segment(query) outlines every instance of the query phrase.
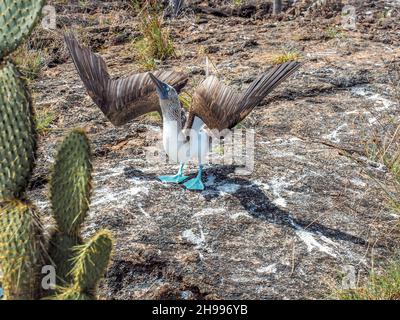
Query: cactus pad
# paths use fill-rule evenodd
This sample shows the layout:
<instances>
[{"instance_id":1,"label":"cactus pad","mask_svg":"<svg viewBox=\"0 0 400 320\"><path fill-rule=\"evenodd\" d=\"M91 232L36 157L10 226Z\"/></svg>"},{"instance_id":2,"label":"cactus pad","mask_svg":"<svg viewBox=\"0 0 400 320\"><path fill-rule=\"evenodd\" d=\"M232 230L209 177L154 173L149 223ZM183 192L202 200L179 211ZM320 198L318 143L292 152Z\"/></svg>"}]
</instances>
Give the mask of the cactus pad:
<instances>
[{"instance_id":1,"label":"cactus pad","mask_svg":"<svg viewBox=\"0 0 400 320\"><path fill-rule=\"evenodd\" d=\"M0 202L0 261L3 274L2 280L7 299L11 300L28 299L35 299L39 293L38 285L40 269L43 261L41 252L43 246L42 227L36 214L30 205L20 201L15 200Z\"/></svg>"},{"instance_id":2,"label":"cactus pad","mask_svg":"<svg viewBox=\"0 0 400 320\"><path fill-rule=\"evenodd\" d=\"M0 3L0 61L7 55L14 51L17 47L33 28L41 13L42 7L44 3L44 0L2 0Z\"/></svg>"},{"instance_id":3,"label":"cactus pad","mask_svg":"<svg viewBox=\"0 0 400 320\"><path fill-rule=\"evenodd\" d=\"M80 246L75 247L76 254L76 258L74 258L74 266L72 272L74 283L80 287L82 292L85 292L89 294L93 293L96 289L98 283L106 271L108 266L112 249L112 238L110 232L103 230L101 230L84 244Z\"/></svg>"},{"instance_id":4,"label":"cactus pad","mask_svg":"<svg viewBox=\"0 0 400 320\"><path fill-rule=\"evenodd\" d=\"M49 245L48 252L56 271L57 283L62 286L70 285L72 281L71 271L73 266L72 260L74 256L73 247L83 244L80 236L72 236L65 234L54 232L49 241Z\"/></svg>"},{"instance_id":5,"label":"cactus pad","mask_svg":"<svg viewBox=\"0 0 400 320\"><path fill-rule=\"evenodd\" d=\"M0 65L0 152L1 156L0 161L0 199L13 198L20 196L27 186L33 166L35 154L36 142L35 126L32 116L32 107L29 94L25 87L24 81L22 80L18 71L12 63L8 62Z\"/></svg>"},{"instance_id":6,"label":"cactus pad","mask_svg":"<svg viewBox=\"0 0 400 320\"><path fill-rule=\"evenodd\" d=\"M50 197L55 218L60 232L67 234L78 234L82 223L86 216L89 208L89 202L91 187L91 180L92 166L90 162L90 151L89 142L84 132L80 130L74 130L65 138L57 154L54 168L51 179L50 188Z\"/></svg>"}]
</instances>

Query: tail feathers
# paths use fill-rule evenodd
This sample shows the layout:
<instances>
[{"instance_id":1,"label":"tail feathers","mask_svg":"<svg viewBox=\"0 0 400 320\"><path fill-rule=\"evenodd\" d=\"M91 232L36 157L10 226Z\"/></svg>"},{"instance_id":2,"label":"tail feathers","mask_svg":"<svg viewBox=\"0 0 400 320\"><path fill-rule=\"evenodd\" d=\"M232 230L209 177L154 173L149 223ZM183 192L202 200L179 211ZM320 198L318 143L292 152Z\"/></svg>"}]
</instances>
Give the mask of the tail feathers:
<instances>
[{"instance_id":1,"label":"tail feathers","mask_svg":"<svg viewBox=\"0 0 400 320\"><path fill-rule=\"evenodd\" d=\"M267 96L271 92L282 82L288 78L291 75L299 68L301 63L292 61L294 62L287 62L275 67L266 74L263 74L258 77L243 94L239 103L239 109L240 113L244 113L244 117Z\"/></svg>"}]
</instances>

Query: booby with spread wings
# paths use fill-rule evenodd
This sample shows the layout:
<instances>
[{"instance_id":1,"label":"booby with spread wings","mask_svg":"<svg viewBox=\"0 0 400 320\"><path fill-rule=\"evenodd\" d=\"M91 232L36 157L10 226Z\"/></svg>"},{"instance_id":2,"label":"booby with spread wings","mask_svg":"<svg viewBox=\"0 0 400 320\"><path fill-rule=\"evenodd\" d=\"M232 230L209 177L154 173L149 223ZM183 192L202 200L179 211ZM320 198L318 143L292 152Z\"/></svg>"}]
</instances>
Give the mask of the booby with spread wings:
<instances>
[{"instance_id":1,"label":"booby with spread wings","mask_svg":"<svg viewBox=\"0 0 400 320\"><path fill-rule=\"evenodd\" d=\"M201 178L204 161L209 151L209 130L215 129L221 132L226 129L231 129L244 119L267 95L299 68L300 62L288 62L274 67L267 72L260 75L252 82L248 89L241 93L236 92L224 84L214 76L208 76L195 91L186 124L181 116L183 108L180 103L177 91L170 85L155 74L148 73L156 87L163 119L163 146L170 159L181 163L178 173L173 176L161 176L159 180L166 182L181 183L188 179L183 173L184 163L195 158L199 164L199 169L196 177L184 183L185 187L191 190L204 190L204 185ZM188 140L187 136L187 129L192 129Z\"/></svg>"}]
</instances>

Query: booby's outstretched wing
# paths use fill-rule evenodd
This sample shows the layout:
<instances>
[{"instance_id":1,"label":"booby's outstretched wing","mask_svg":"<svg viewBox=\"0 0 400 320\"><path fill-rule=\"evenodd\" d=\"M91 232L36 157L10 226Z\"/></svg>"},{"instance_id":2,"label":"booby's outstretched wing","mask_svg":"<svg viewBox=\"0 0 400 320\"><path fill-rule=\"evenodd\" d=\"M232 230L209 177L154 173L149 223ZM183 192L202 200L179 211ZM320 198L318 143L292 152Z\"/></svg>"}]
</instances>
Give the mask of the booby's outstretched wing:
<instances>
[{"instance_id":1,"label":"booby's outstretched wing","mask_svg":"<svg viewBox=\"0 0 400 320\"><path fill-rule=\"evenodd\" d=\"M160 112L159 100L155 90L155 86L149 77L147 73L133 74L127 76L116 80L111 79L105 62L99 55L93 53L89 48L81 47L75 38L72 34L66 34L64 38L77 70L86 88L89 95L113 124L117 126L122 125L137 117L146 113L156 111ZM172 86L179 92L186 84L188 80L186 74L170 71L157 71L153 73L161 80L168 83Z\"/></svg>"},{"instance_id":2,"label":"booby's outstretched wing","mask_svg":"<svg viewBox=\"0 0 400 320\"><path fill-rule=\"evenodd\" d=\"M199 117L206 125L210 129L217 129L221 131L225 129L231 129L246 117L269 93L298 69L301 63L296 62L287 62L273 68L266 73L259 76L250 86L247 90L242 93L237 93L225 85L214 76L207 77L201 85L196 90L193 96L193 101L189 113L187 128L191 128L191 125L196 117Z\"/></svg>"}]
</instances>

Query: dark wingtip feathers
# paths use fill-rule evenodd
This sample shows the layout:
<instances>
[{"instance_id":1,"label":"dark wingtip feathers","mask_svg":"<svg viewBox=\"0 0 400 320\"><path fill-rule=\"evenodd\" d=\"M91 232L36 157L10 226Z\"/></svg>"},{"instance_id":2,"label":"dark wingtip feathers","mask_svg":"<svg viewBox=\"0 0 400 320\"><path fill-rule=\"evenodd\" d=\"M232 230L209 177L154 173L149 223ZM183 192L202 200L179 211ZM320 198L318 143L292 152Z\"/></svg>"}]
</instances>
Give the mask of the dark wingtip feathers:
<instances>
[{"instance_id":1,"label":"dark wingtip feathers","mask_svg":"<svg viewBox=\"0 0 400 320\"><path fill-rule=\"evenodd\" d=\"M271 68L268 72L261 75L257 78L253 82L247 90L243 94L241 100L239 104L239 110L246 115L249 113L248 109L252 110L256 106L270 93L280 84L295 72L302 64L297 61L290 61Z\"/></svg>"}]
</instances>

